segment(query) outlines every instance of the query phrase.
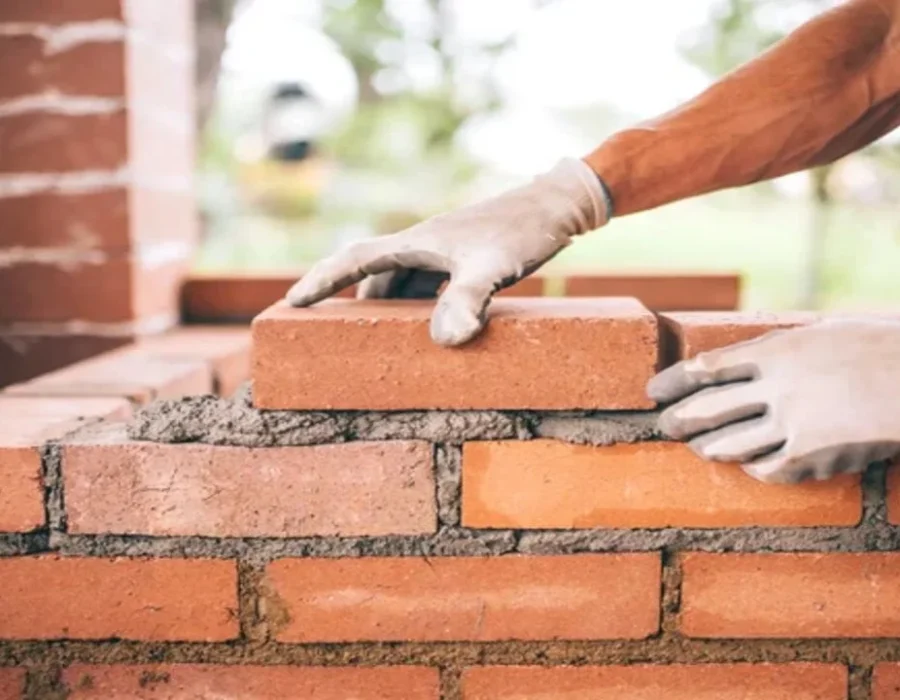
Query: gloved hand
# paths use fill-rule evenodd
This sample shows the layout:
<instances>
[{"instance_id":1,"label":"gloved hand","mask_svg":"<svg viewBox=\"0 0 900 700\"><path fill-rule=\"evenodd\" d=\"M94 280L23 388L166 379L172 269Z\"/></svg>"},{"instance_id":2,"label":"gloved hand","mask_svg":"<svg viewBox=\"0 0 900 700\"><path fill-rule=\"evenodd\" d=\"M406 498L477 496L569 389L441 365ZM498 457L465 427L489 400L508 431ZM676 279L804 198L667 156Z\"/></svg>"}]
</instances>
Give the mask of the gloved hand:
<instances>
[{"instance_id":1,"label":"gloved hand","mask_svg":"<svg viewBox=\"0 0 900 700\"><path fill-rule=\"evenodd\" d=\"M868 464L900 454L900 322L831 320L801 328L772 332L755 340L703 353L663 371L650 381L647 393L658 402L679 401L661 413L660 429L674 439L691 438L690 446L700 456L714 461L741 462L744 471L761 482L792 483L810 478L823 480L840 473L862 472Z\"/></svg>"},{"instance_id":2,"label":"gloved hand","mask_svg":"<svg viewBox=\"0 0 900 700\"><path fill-rule=\"evenodd\" d=\"M450 281L438 300L431 321L431 337L436 343L447 346L460 345L475 336L486 323L486 308L493 294L538 269L571 242L571 238L602 226L610 218L610 202L596 174L581 160L567 159L527 184L490 199L429 219L399 233L354 243L340 253L319 262L286 295L291 306L309 306L370 275L378 275L360 286L360 296L433 296L449 272ZM410 276L408 270L436 271L422 285L422 277ZM404 292L403 286L416 288L420 288Z\"/></svg>"}]
</instances>

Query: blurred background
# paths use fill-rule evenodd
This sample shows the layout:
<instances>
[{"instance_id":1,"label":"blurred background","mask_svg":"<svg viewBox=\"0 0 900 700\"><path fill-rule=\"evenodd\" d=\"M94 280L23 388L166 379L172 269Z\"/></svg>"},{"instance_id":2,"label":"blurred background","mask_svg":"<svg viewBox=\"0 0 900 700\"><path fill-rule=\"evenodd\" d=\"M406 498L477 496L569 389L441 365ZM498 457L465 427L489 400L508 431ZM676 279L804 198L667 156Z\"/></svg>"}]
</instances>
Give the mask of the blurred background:
<instances>
[{"instance_id":1,"label":"blurred background","mask_svg":"<svg viewBox=\"0 0 900 700\"><path fill-rule=\"evenodd\" d=\"M423 218L516 185L566 155L583 156L616 130L676 106L839 0L628 0L300 0L198 0L200 185L205 231L197 272L297 271L350 240L400 230ZM900 141L895 134L833 166L752 187L714 194L625 218L577 242L548 266L547 273L626 271L738 271L744 276L744 309L868 309L895 306L900 299L900 216Z\"/></svg>"}]
</instances>

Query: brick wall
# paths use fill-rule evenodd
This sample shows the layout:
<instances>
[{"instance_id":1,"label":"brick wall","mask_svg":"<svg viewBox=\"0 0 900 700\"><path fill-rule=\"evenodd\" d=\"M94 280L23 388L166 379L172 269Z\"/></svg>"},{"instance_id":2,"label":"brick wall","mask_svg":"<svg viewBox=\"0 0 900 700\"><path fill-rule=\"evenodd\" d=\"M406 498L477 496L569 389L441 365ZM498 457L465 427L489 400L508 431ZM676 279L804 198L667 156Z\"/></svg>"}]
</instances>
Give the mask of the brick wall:
<instances>
[{"instance_id":1,"label":"brick wall","mask_svg":"<svg viewBox=\"0 0 900 700\"><path fill-rule=\"evenodd\" d=\"M136 337L166 329L177 321L179 286L194 244L196 229L192 184L194 152L193 3L189 0L4 0L0 5L0 253L0 386L25 379L127 343Z\"/></svg>"},{"instance_id":2,"label":"brick wall","mask_svg":"<svg viewBox=\"0 0 900 700\"><path fill-rule=\"evenodd\" d=\"M551 697L645 700L897 700L900 692L900 472L877 464L867 474L796 486L758 484L733 465L703 463L683 445L662 440L641 389L659 363L776 328L810 322L811 316L649 313L632 299L522 300L497 300L487 334L467 348L443 351L427 340L427 304L334 302L308 310L271 309L254 323L253 375L256 404L245 391L230 399L196 395L136 406L151 397L196 392L184 384L142 393L68 378L36 380L0 394L0 455L0 680L0 698L303 698L333 700L544 700ZM129 351L132 362L194 361L217 379L239 362L196 336ZM243 374L232 370L229 385L246 375L246 335L242 335ZM115 352L100 361L122 362Z\"/></svg>"}]
</instances>

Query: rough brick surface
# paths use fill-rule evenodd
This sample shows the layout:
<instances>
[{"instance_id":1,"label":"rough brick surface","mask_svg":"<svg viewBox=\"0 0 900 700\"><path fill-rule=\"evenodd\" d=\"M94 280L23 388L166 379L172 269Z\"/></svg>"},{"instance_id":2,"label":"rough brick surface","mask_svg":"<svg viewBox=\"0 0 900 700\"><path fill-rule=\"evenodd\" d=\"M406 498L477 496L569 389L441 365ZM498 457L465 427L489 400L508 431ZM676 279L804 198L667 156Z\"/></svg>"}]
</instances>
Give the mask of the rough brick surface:
<instances>
[{"instance_id":1,"label":"rough brick surface","mask_svg":"<svg viewBox=\"0 0 900 700\"><path fill-rule=\"evenodd\" d=\"M4 0L0 5L0 22L27 22L47 24L122 18L121 0L80 0L74 3L70 0Z\"/></svg>"},{"instance_id":2,"label":"rough brick surface","mask_svg":"<svg viewBox=\"0 0 900 700\"><path fill-rule=\"evenodd\" d=\"M785 329L808 324L820 318L817 314L810 312L785 312L781 313L749 312L719 313L684 312L660 314L660 321L669 359L674 360L688 359L702 352L753 339L771 331Z\"/></svg>"},{"instance_id":3,"label":"rough brick surface","mask_svg":"<svg viewBox=\"0 0 900 700\"><path fill-rule=\"evenodd\" d=\"M740 301L740 276L735 274L655 274L570 276L565 281L565 297L596 296L625 296L637 298L646 306L655 311L679 311L684 310L731 311L737 309Z\"/></svg>"},{"instance_id":4,"label":"rough brick surface","mask_svg":"<svg viewBox=\"0 0 900 700\"><path fill-rule=\"evenodd\" d=\"M24 697L26 673L24 669L16 668L0 668L0 700L22 700Z\"/></svg>"},{"instance_id":5,"label":"rough brick surface","mask_svg":"<svg viewBox=\"0 0 900 700\"><path fill-rule=\"evenodd\" d=\"M547 440L466 443L463 449L463 525L478 528L577 528L610 527L634 528L857 525L862 516L862 497L858 476L800 485L766 485L747 477L736 465L710 463L696 457L687 446L678 443L658 442L591 447Z\"/></svg>"},{"instance_id":6,"label":"rough brick surface","mask_svg":"<svg viewBox=\"0 0 900 700\"><path fill-rule=\"evenodd\" d=\"M552 698L619 700L774 700L846 700L848 676L845 666L833 664L788 664L780 665L758 664L704 665L575 667L487 667L467 669L463 675L463 697L467 700L548 700Z\"/></svg>"},{"instance_id":7,"label":"rough brick surface","mask_svg":"<svg viewBox=\"0 0 900 700\"><path fill-rule=\"evenodd\" d=\"M871 694L872 700L900 700L900 664L892 663L883 663L876 666L873 673Z\"/></svg>"},{"instance_id":8,"label":"rough brick surface","mask_svg":"<svg viewBox=\"0 0 900 700\"><path fill-rule=\"evenodd\" d=\"M777 554L718 554L690 553L683 556L684 576L680 628L688 636L721 638L852 638L900 636L900 555L879 553Z\"/></svg>"},{"instance_id":9,"label":"rough brick surface","mask_svg":"<svg viewBox=\"0 0 900 700\"><path fill-rule=\"evenodd\" d=\"M644 390L657 365L657 330L654 316L631 299L528 300L498 299L491 307L491 320L485 332L465 347L448 349L436 346L427 333L432 303L412 301L352 302L332 301L307 309L292 309L279 303L254 320L254 400L258 407L276 409L354 409L393 410L417 408L484 409L646 408L652 405Z\"/></svg>"},{"instance_id":10,"label":"rough brick surface","mask_svg":"<svg viewBox=\"0 0 900 700\"><path fill-rule=\"evenodd\" d=\"M238 633L237 610L237 575L235 562L225 560L69 558L48 555L29 557L0 558L0 639L103 639L114 638L154 641L222 641L235 638Z\"/></svg>"},{"instance_id":11,"label":"rough brick surface","mask_svg":"<svg viewBox=\"0 0 900 700\"><path fill-rule=\"evenodd\" d=\"M87 444L67 445L62 450L69 532L162 535L194 535L220 537L297 537L335 535L345 536L431 533L437 529L431 444L421 442L352 443L320 446L255 449L194 444L170 445L126 441L118 429L99 434Z\"/></svg>"},{"instance_id":12,"label":"rough brick surface","mask_svg":"<svg viewBox=\"0 0 900 700\"><path fill-rule=\"evenodd\" d=\"M410 666L365 668L320 667L185 665L159 666L74 666L63 672L63 681L68 691L68 700L107 700L112 697L124 700L192 700L204 699L293 700L439 700L439 673L437 669Z\"/></svg>"},{"instance_id":13,"label":"rough brick surface","mask_svg":"<svg viewBox=\"0 0 900 700\"><path fill-rule=\"evenodd\" d=\"M139 403L145 403L155 398L175 398L186 395L211 393L213 389L213 378L210 366L203 361L151 357L141 350L130 346L41 376L25 383L15 385L6 389L6 394L22 396L105 396L124 397Z\"/></svg>"},{"instance_id":14,"label":"rough brick surface","mask_svg":"<svg viewBox=\"0 0 900 700\"><path fill-rule=\"evenodd\" d=\"M41 527L44 523L43 485L41 478L41 446L48 440L59 438L89 422L109 418L125 418L131 413L126 401L111 399L40 399L4 397L0 394L0 532L23 532Z\"/></svg>"},{"instance_id":15,"label":"rough brick surface","mask_svg":"<svg viewBox=\"0 0 900 700\"><path fill-rule=\"evenodd\" d=\"M900 461L898 461L888 470L887 477L887 495L886 493L887 517L889 522L896 525L900 525Z\"/></svg>"},{"instance_id":16,"label":"rough brick surface","mask_svg":"<svg viewBox=\"0 0 900 700\"><path fill-rule=\"evenodd\" d=\"M656 554L549 556L545 557L511 556L487 558L432 558L290 559L276 561L266 570L274 605L285 612L285 621L276 638L286 642L340 642L362 640L402 641L599 639L644 638L656 632L659 624L660 560Z\"/></svg>"}]
</instances>

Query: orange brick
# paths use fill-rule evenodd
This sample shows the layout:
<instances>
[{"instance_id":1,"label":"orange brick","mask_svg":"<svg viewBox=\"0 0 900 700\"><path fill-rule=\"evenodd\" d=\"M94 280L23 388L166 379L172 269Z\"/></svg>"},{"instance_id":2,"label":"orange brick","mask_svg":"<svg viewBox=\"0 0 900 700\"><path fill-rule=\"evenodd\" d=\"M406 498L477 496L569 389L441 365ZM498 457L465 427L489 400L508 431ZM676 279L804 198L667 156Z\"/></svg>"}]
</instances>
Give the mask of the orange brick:
<instances>
[{"instance_id":1,"label":"orange brick","mask_svg":"<svg viewBox=\"0 0 900 700\"><path fill-rule=\"evenodd\" d=\"M862 515L862 496L859 476L844 476L835 480L798 485L767 485L746 476L737 466L707 462L696 456L684 444L659 442L593 447L546 440L466 443L463 449L462 517L464 526L478 528L580 528L615 527L626 528L857 525Z\"/></svg>"},{"instance_id":2,"label":"orange brick","mask_svg":"<svg viewBox=\"0 0 900 700\"><path fill-rule=\"evenodd\" d=\"M150 357L132 345L41 376L31 381L9 387L4 392L9 395L28 396L109 396L124 397L139 403L146 403L155 398L173 398L185 395L212 393L213 383L211 368L203 362Z\"/></svg>"},{"instance_id":3,"label":"orange brick","mask_svg":"<svg viewBox=\"0 0 900 700\"><path fill-rule=\"evenodd\" d=\"M217 392L228 397L250 378L251 338L249 327L182 327L161 335L148 337L137 344L136 351L143 352L153 357L179 360L200 361L208 364L212 370Z\"/></svg>"},{"instance_id":4,"label":"orange brick","mask_svg":"<svg viewBox=\"0 0 900 700\"><path fill-rule=\"evenodd\" d=\"M63 683L67 686L69 700L106 700L113 697L123 700L193 700L200 698L237 698L275 700L406 700L439 700L439 673L437 669L411 666L366 668L360 667L315 667L204 665L176 665L158 666L73 666L63 672Z\"/></svg>"},{"instance_id":5,"label":"orange brick","mask_svg":"<svg viewBox=\"0 0 900 700\"><path fill-rule=\"evenodd\" d=\"M433 303L417 301L345 302L332 300L308 309L293 309L282 303L269 309L254 321L254 399L258 407L270 409L355 409L394 410L420 408L472 409L613 409L646 408L653 405L646 396L645 385L655 372L657 360L657 330L654 316L632 299L497 299L491 306L491 320L485 332L462 348L441 348L431 341L428 330Z\"/></svg>"},{"instance_id":6,"label":"orange brick","mask_svg":"<svg viewBox=\"0 0 900 700\"><path fill-rule=\"evenodd\" d=\"M74 4L71 0L3 0L0 4L0 22L30 22L48 24L105 19L119 19L122 15L121 0L80 0Z\"/></svg>"},{"instance_id":7,"label":"orange brick","mask_svg":"<svg viewBox=\"0 0 900 700\"><path fill-rule=\"evenodd\" d=\"M523 279L512 285L497 292L496 296L503 297L540 297L544 295L545 281L544 277L536 275L532 275Z\"/></svg>"},{"instance_id":8,"label":"orange brick","mask_svg":"<svg viewBox=\"0 0 900 700\"><path fill-rule=\"evenodd\" d=\"M24 700L26 673L24 669L18 668L0 668L0 700Z\"/></svg>"},{"instance_id":9,"label":"orange brick","mask_svg":"<svg viewBox=\"0 0 900 700\"><path fill-rule=\"evenodd\" d=\"M0 117L0 173L33 173L66 172L86 170L115 170L127 165L127 119L124 110L110 114L70 115L50 113L32 113Z\"/></svg>"},{"instance_id":10,"label":"orange brick","mask_svg":"<svg viewBox=\"0 0 900 700\"><path fill-rule=\"evenodd\" d=\"M887 491L886 500L888 521L895 525L900 524L900 460L898 460L889 469L887 473Z\"/></svg>"},{"instance_id":11,"label":"orange brick","mask_svg":"<svg viewBox=\"0 0 900 700\"><path fill-rule=\"evenodd\" d=\"M846 667L834 664L797 663L780 665L760 664L705 665L573 667L484 667L467 669L463 675L463 695L466 700L544 700L550 698L620 700L697 700L701 698L720 700L847 700L848 675Z\"/></svg>"},{"instance_id":12,"label":"orange brick","mask_svg":"<svg viewBox=\"0 0 900 700\"><path fill-rule=\"evenodd\" d=\"M791 312L777 313L751 312L719 313L684 312L660 314L660 321L670 360L678 360L691 358L702 352L753 339L771 331L806 325L819 319L817 314L810 312Z\"/></svg>"},{"instance_id":13,"label":"orange brick","mask_svg":"<svg viewBox=\"0 0 900 700\"><path fill-rule=\"evenodd\" d=\"M420 442L359 442L319 446L251 449L194 444L172 445L127 441L120 426L62 448L69 532L159 535L192 535L218 537L298 537L336 535L344 536L433 533L437 528L431 444Z\"/></svg>"},{"instance_id":14,"label":"orange brick","mask_svg":"<svg viewBox=\"0 0 900 700\"><path fill-rule=\"evenodd\" d=\"M678 311L685 310L732 311L738 308L740 297L740 276L736 274L675 274L660 273L620 275L610 274L568 277L565 281L565 297L595 296L624 296L636 298L653 311Z\"/></svg>"},{"instance_id":15,"label":"orange brick","mask_svg":"<svg viewBox=\"0 0 900 700\"><path fill-rule=\"evenodd\" d=\"M70 558L48 555L29 557L0 558L0 639L104 639L115 638L152 641L222 641L236 638L238 634L237 607L237 574L235 562L209 559L128 559Z\"/></svg>"},{"instance_id":16,"label":"orange brick","mask_svg":"<svg viewBox=\"0 0 900 700\"><path fill-rule=\"evenodd\" d=\"M465 641L646 638L659 630L660 556L647 553L537 557L525 556L477 557L322 559L285 559L272 563L266 577L279 604L287 609L288 621L276 636L282 642L408 641Z\"/></svg>"},{"instance_id":17,"label":"orange brick","mask_svg":"<svg viewBox=\"0 0 900 700\"><path fill-rule=\"evenodd\" d=\"M892 663L883 663L876 665L873 674L871 700L900 700L900 664Z\"/></svg>"},{"instance_id":18,"label":"orange brick","mask_svg":"<svg viewBox=\"0 0 900 700\"><path fill-rule=\"evenodd\" d=\"M691 553L683 557L684 576L682 598L681 629L688 636L710 638L871 638L900 636L900 554L871 553L785 554L719 554Z\"/></svg>"},{"instance_id":19,"label":"orange brick","mask_svg":"<svg viewBox=\"0 0 900 700\"><path fill-rule=\"evenodd\" d=\"M44 506L40 448L46 441L59 438L89 422L109 418L125 418L131 413L127 402L114 399L37 399L0 397L0 532L25 532L44 526Z\"/></svg>"}]
</instances>

